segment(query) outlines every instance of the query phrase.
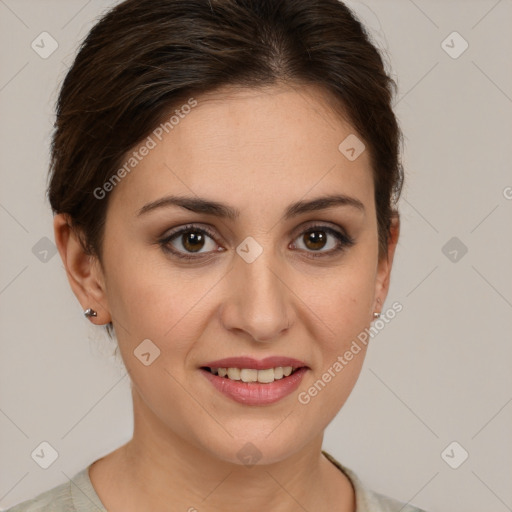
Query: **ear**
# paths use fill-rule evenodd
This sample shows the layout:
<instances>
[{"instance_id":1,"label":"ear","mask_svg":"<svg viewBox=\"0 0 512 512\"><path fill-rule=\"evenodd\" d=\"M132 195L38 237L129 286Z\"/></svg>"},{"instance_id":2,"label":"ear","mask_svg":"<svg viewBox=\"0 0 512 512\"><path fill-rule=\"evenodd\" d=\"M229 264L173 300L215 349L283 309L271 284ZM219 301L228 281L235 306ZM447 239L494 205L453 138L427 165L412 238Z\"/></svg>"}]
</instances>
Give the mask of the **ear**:
<instances>
[{"instance_id":1,"label":"ear","mask_svg":"<svg viewBox=\"0 0 512 512\"><path fill-rule=\"evenodd\" d=\"M83 310L91 308L97 312L97 316L88 318L95 324L100 325L109 323L111 319L107 300L105 283L101 265L97 258L85 252L67 214L55 214L54 219L54 234L57 247L65 268L70 285Z\"/></svg>"},{"instance_id":2,"label":"ear","mask_svg":"<svg viewBox=\"0 0 512 512\"><path fill-rule=\"evenodd\" d=\"M380 312L389 290L390 281L390 277L395 251L399 237L400 227L400 219L399 214L397 211L391 219L391 224L389 230L387 254L380 258L378 263L375 293L375 298L374 311Z\"/></svg>"}]
</instances>

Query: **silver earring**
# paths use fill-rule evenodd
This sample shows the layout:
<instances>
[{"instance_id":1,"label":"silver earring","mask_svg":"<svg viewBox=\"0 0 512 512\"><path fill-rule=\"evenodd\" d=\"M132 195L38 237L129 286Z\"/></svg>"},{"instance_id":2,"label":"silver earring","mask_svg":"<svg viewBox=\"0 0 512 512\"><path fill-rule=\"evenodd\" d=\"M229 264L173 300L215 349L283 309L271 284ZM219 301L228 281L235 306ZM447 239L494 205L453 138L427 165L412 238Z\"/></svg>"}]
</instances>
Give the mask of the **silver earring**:
<instances>
[{"instance_id":1,"label":"silver earring","mask_svg":"<svg viewBox=\"0 0 512 512\"><path fill-rule=\"evenodd\" d=\"M380 312L374 312L373 315L375 319L380 318L381 314Z\"/></svg>"},{"instance_id":2,"label":"silver earring","mask_svg":"<svg viewBox=\"0 0 512 512\"><path fill-rule=\"evenodd\" d=\"M91 317L97 317L97 312L90 308L89 308L84 311L84 316L88 318Z\"/></svg>"}]
</instances>

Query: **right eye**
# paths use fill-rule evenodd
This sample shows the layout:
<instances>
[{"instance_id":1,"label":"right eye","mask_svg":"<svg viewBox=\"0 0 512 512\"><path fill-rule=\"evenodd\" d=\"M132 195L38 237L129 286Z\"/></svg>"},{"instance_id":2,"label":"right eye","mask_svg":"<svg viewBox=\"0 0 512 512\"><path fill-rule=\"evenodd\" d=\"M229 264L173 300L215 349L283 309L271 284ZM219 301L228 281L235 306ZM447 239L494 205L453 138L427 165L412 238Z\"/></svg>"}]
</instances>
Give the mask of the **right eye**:
<instances>
[{"instance_id":1,"label":"right eye","mask_svg":"<svg viewBox=\"0 0 512 512\"><path fill-rule=\"evenodd\" d=\"M204 228L200 228L194 225L187 225L172 232L159 241L163 251L169 253L179 258L188 259L201 259L205 254L219 251L214 248L218 245L215 242L213 233ZM206 245L207 251L201 251ZM210 246L210 250L208 250L208 241ZM195 253L199 256L194 256Z\"/></svg>"}]
</instances>

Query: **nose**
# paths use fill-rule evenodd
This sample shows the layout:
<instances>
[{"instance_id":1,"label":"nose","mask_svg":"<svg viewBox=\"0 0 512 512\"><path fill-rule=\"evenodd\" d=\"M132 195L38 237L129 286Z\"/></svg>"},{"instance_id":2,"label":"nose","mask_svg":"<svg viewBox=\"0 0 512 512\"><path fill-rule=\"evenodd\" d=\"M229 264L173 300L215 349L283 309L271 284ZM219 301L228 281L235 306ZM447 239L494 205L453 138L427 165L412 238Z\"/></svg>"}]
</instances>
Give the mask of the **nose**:
<instances>
[{"instance_id":1,"label":"nose","mask_svg":"<svg viewBox=\"0 0 512 512\"><path fill-rule=\"evenodd\" d=\"M227 275L225 284L227 289L221 312L221 321L227 330L246 333L253 341L264 342L273 340L281 336L291 326L293 309L290 299L293 294L288 286L282 269L266 255L272 251L264 251L254 262L248 263L241 258L237 258L231 271Z\"/></svg>"}]
</instances>

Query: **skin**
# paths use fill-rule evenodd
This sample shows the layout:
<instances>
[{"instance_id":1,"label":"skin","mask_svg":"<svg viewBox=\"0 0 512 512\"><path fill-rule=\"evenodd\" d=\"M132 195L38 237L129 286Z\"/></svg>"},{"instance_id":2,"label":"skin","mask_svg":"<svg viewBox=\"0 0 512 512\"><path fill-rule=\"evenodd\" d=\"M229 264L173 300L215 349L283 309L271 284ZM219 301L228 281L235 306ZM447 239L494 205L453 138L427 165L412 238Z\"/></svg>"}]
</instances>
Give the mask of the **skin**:
<instances>
[{"instance_id":1,"label":"skin","mask_svg":"<svg viewBox=\"0 0 512 512\"><path fill-rule=\"evenodd\" d=\"M121 355L131 379L134 413L134 439L91 465L90 476L97 493L110 512L145 510L232 510L288 512L296 509L355 511L355 497L349 479L320 453L324 430L342 407L358 379L366 351L365 347L306 406L298 402L297 394L310 388L373 320L373 311L380 311L388 292L391 268L399 231L398 217L393 221L387 254L379 259L377 225L369 151L365 151L353 162L338 151L339 143L356 131L329 108L322 91L312 86L298 88L281 85L259 90L224 89L196 98L199 104L112 190L106 220L102 262L85 254L69 225L69 218L59 213L54 220L56 242L72 288L83 308L93 307L99 314L90 320L99 326L113 321ZM275 404L260 406L241 405L218 392L203 376L199 367L214 359L243 355L260 359L274 354L302 359L309 368L298 390ZM210 255L191 262L167 254L157 242L173 229L191 223L210 228L217 237L193 247ZM171 206L136 215L143 206L169 194L212 199L241 210L235 221ZM289 203L342 193L363 202L364 212L350 206L337 206L284 220L280 219ZM314 222L346 232L355 239L355 244L331 255L313 259L311 255L337 248L337 239L318 228L328 239L317 247L302 234ZM147 367L132 353L143 339L150 339L162 353ZM253 263L246 263L235 249L249 235L261 245L263 252ZM262 455L257 464L247 468L236 455L250 441ZM175 250L194 255L184 235L169 243Z\"/></svg>"}]
</instances>

